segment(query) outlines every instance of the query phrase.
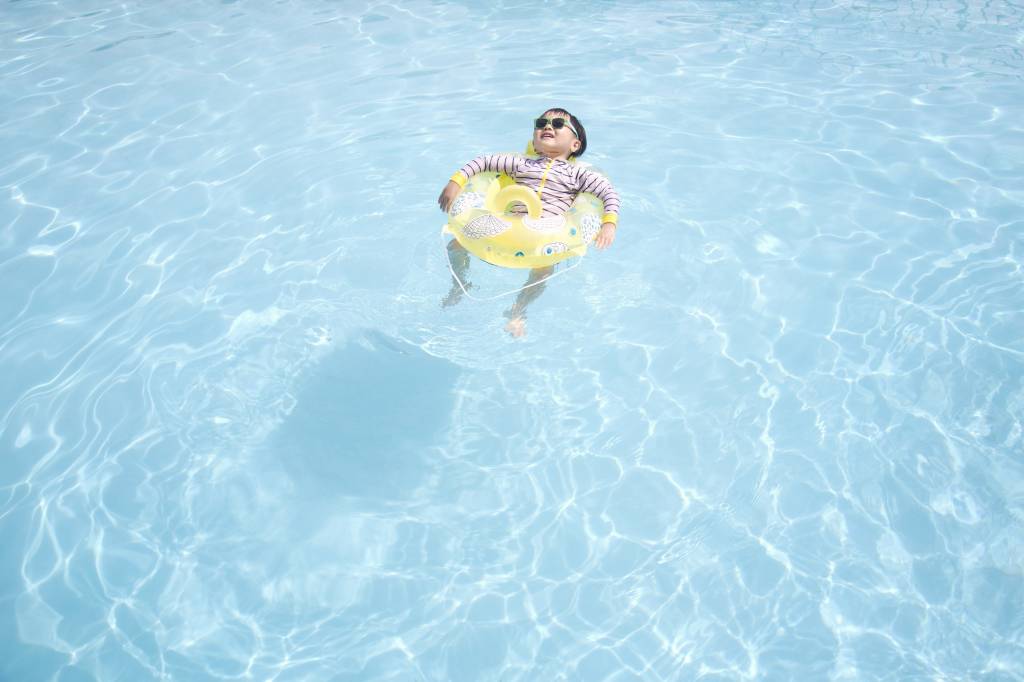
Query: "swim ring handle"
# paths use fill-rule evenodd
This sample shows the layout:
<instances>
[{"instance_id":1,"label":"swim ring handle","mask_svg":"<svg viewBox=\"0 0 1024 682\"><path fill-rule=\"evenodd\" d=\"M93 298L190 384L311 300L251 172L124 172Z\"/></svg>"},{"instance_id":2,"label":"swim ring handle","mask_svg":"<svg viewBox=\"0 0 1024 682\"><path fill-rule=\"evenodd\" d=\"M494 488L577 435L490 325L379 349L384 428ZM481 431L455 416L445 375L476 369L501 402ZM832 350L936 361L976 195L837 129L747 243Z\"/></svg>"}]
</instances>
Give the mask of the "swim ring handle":
<instances>
[{"instance_id":1,"label":"swim ring handle","mask_svg":"<svg viewBox=\"0 0 1024 682\"><path fill-rule=\"evenodd\" d=\"M490 212L499 215L504 214L511 203L520 202L526 206L529 217L535 219L540 218L542 211L541 202L535 191L522 185L514 184L501 188L499 181L495 180L488 188L484 204L485 208Z\"/></svg>"}]
</instances>

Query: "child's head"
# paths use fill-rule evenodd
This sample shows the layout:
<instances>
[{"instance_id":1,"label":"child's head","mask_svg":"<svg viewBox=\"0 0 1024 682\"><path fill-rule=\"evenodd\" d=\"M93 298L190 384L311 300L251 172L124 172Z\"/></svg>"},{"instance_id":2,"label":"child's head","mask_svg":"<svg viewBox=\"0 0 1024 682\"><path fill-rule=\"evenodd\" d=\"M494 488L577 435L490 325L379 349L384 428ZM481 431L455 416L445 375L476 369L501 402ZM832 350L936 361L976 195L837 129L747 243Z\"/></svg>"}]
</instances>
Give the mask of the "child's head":
<instances>
[{"instance_id":1,"label":"child's head","mask_svg":"<svg viewBox=\"0 0 1024 682\"><path fill-rule=\"evenodd\" d=\"M585 152L587 145L586 131L579 120L563 108L551 108L535 120L535 128L533 138L533 146L536 151L542 154L547 151L554 151L560 154L564 153L569 158L579 157Z\"/></svg>"}]
</instances>

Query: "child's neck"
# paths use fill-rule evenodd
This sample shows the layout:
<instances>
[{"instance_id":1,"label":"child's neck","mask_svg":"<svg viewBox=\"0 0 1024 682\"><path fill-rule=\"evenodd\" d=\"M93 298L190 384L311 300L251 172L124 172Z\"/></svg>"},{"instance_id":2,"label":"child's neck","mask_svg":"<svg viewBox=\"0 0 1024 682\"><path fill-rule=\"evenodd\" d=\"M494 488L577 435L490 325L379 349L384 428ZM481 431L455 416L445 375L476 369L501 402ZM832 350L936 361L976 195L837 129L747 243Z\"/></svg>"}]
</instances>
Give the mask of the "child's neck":
<instances>
[{"instance_id":1,"label":"child's neck","mask_svg":"<svg viewBox=\"0 0 1024 682\"><path fill-rule=\"evenodd\" d=\"M554 151L549 151L547 152L538 152L539 156L544 157L551 159L555 159L564 161L568 161L568 155L564 154Z\"/></svg>"}]
</instances>

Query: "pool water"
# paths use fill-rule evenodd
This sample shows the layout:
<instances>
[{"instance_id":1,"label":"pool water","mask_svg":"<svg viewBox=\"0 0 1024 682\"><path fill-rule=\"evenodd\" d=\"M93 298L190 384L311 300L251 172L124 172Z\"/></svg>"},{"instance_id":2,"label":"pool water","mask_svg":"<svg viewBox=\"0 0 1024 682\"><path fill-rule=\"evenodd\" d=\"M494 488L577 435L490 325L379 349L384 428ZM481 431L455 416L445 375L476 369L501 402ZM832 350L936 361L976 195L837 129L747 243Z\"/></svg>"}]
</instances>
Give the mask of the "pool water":
<instances>
[{"instance_id":1,"label":"pool water","mask_svg":"<svg viewBox=\"0 0 1024 682\"><path fill-rule=\"evenodd\" d=\"M1009 2L327 2L78 2L6 1L0 18L0 680L281 680L1024 680L1024 6ZM587 126L587 160L610 175L624 202L616 243L555 278L529 309L525 339L502 330L513 296L440 307L450 282L436 198L452 171L478 154L522 149L534 118L551 106L569 107ZM499 292L525 278L475 262L470 275L478 292Z\"/></svg>"}]
</instances>

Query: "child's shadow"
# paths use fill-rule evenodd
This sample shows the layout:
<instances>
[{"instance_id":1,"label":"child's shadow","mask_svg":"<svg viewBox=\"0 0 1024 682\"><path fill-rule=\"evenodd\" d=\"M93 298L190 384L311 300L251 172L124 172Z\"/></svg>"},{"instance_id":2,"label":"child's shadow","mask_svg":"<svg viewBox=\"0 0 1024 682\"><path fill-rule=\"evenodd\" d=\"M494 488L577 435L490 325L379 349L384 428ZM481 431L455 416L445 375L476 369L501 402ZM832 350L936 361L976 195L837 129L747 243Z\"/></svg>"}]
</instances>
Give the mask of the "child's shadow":
<instances>
[{"instance_id":1,"label":"child's shadow","mask_svg":"<svg viewBox=\"0 0 1024 682\"><path fill-rule=\"evenodd\" d=\"M431 469L431 451L437 444L454 404L454 388L460 370L453 363L428 355L417 347L372 331L356 337L322 360L313 373L300 385L294 409L268 443L295 484L298 493L326 497L346 496L384 502L405 499L424 483Z\"/></svg>"}]
</instances>

